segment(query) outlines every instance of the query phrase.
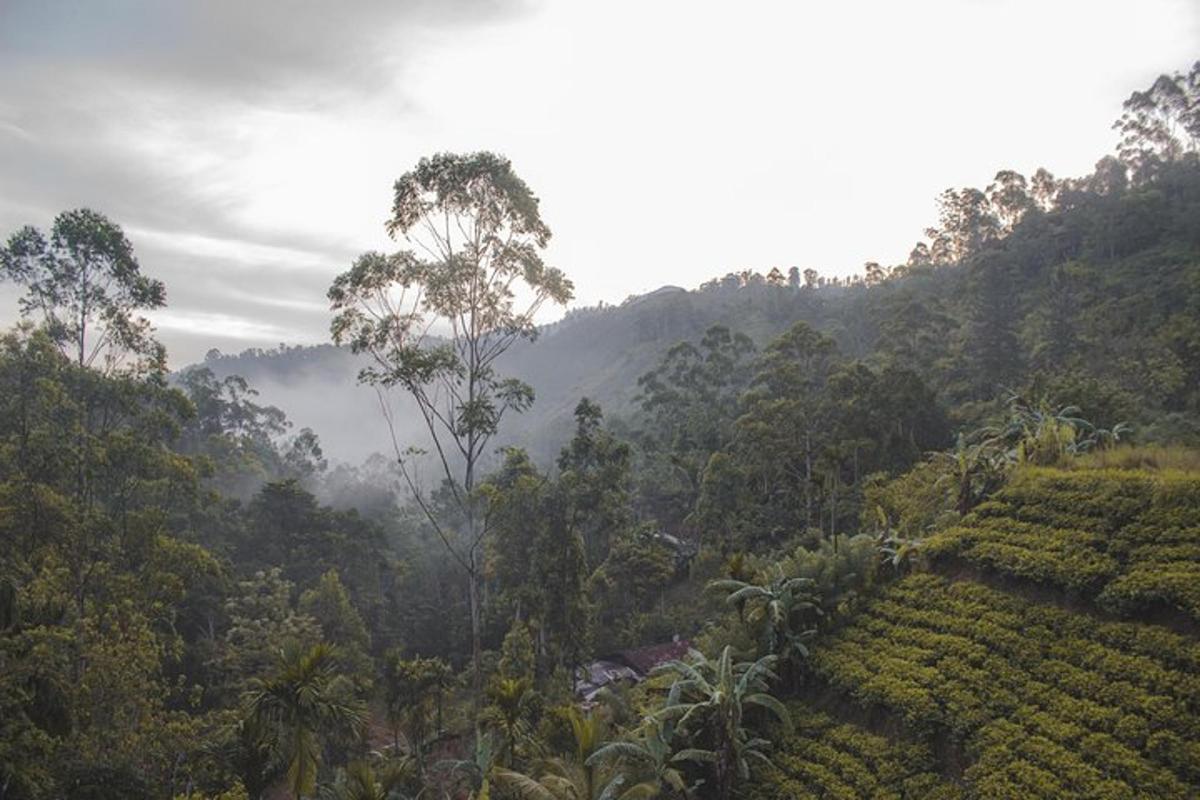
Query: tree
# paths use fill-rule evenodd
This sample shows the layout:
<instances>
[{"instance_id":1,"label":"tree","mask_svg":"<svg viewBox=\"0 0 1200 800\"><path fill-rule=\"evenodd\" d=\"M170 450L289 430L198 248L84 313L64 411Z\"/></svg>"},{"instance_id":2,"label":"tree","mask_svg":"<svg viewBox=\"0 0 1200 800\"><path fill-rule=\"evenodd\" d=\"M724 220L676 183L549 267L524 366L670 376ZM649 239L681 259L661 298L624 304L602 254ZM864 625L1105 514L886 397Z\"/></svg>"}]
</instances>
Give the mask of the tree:
<instances>
[{"instance_id":1,"label":"tree","mask_svg":"<svg viewBox=\"0 0 1200 800\"><path fill-rule=\"evenodd\" d=\"M696 785L689 785L680 763L674 760L673 741L675 737L673 722L651 718L646 719L635 735L626 740L609 742L600 747L588 758L587 765L592 766L614 762L631 788L638 787L648 796L658 796L664 791L685 797L691 797Z\"/></svg>"},{"instance_id":2,"label":"tree","mask_svg":"<svg viewBox=\"0 0 1200 800\"><path fill-rule=\"evenodd\" d=\"M485 735L475 737L474 748L469 758L440 761L434 768L447 773L458 783L465 783L468 788L467 800L489 800L492 783L499 768L495 762L495 749L491 738Z\"/></svg>"},{"instance_id":3,"label":"tree","mask_svg":"<svg viewBox=\"0 0 1200 800\"><path fill-rule=\"evenodd\" d=\"M978 189L966 188L960 190L947 189L938 198L940 216L939 223L940 227L927 232L933 242L929 252L935 263L958 262L976 253L999 235L1000 229L991 204L986 194Z\"/></svg>"},{"instance_id":4,"label":"tree","mask_svg":"<svg viewBox=\"0 0 1200 800\"><path fill-rule=\"evenodd\" d=\"M1125 102L1122 116L1113 126L1121 135L1118 152L1121 159L1132 168L1136 180L1140 183L1155 178L1162 164L1196 156L1200 151L1200 60L1186 73L1161 74L1147 90L1134 92Z\"/></svg>"},{"instance_id":5,"label":"tree","mask_svg":"<svg viewBox=\"0 0 1200 800\"><path fill-rule=\"evenodd\" d=\"M801 321L774 340L764 352L751 388L743 399L744 415L738 422L739 446L752 448L764 459L771 460L783 448L792 455L788 458L774 460L773 470L781 470L788 485L802 484L806 526L813 523L813 493L815 461L822 440L828 433L827 419L829 409L824 397L824 389L837 358L836 345L831 339ZM799 458L799 469L789 470L787 466Z\"/></svg>"},{"instance_id":6,"label":"tree","mask_svg":"<svg viewBox=\"0 0 1200 800\"><path fill-rule=\"evenodd\" d=\"M699 494L703 471L711 456L728 442L738 411L738 397L750 379L751 360L756 350L751 339L724 326L713 326L706 331L698 343L682 342L672 347L655 368L638 379L639 401L647 422L641 434L643 446L668 473L652 487L670 509L659 518L666 517L669 522L680 520L693 510Z\"/></svg>"},{"instance_id":7,"label":"tree","mask_svg":"<svg viewBox=\"0 0 1200 800\"><path fill-rule=\"evenodd\" d=\"M576 434L560 454L558 461L561 488L565 496L569 530L577 532L583 541L589 570L593 569L607 557L613 539L629 526L630 448L602 427L603 414L599 406L583 397L575 408Z\"/></svg>"},{"instance_id":8,"label":"tree","mask_svg":"<svg viewBox=\"0 0 1200 800\"><path fill-rule=\"evenodd\" d=\"M339 771L335 781L321 795L324 800L407 800L407 798L420 796L419 779L412 759L400 758L384 761L377 764L362 760L352 762Z\"/></svg>"},{"instance_id":9,"label":"tree","mask_svg":"<svg viewBox=\"0 0 1200 800\"><path fill-rule=\"evenodd\" d=\"M347 674L363 692L370 690L374 669L369 653L371 642L368 630L335 569L330 569L321 577L313 588L301 594L298 605L300 612L313 618L320 626L323 640L337 647Z\"/></svg>"},{"instance_id":10,"label":"tree","mask_svg":"<svg viewBox=\"0 0 1200 800\"><path fill-rule=\"evenodd\" d=\"M876 286L883 282L890 274L890 270L884 267L877 262L871 261L864 264L865 283L869 286Z\"/></svg>"},{"instance_id":11,"label":"tree","mask_svg":"<svg viewBox=\"0 0 1200 800\"><path fill-rule=\"evenodd\" d=\"M322 742L338 736L354 736L365 719L365 709L351 696L349 683L337 673L335 653L329 645L321 643L307 649L291 645L281 654L277 671L267 679L256 679L246 697L247 717L267 733L272 748L287 764L287 786L296 800L315 792L317 771L321 760Z\"/></svg>"},{"instance_id":12,"label":"tree","mask_svg":"<svg viewBox=\"0 0 1200 800\"><path fill-rule=\"evenodd\" d=\"M503 737L503 744L500 751L500 760L503 766L512 768L519 740L527 734L526 720L532 695L532 681L527 677L495 677L488 687L488 699L498 715Z\"/></svg>"},{"instance_id":13,"label":"tree","mask_svg":"<svg viewBox=\"0 0 1200 800\"><path fill-rule=\"evenodd\" d=\"M607 637L596 644L606 651L616 644L611 637L621 635L620 626L656 598L660 598L676 571L676 553L658 535L648 522L618 540L605 560L590 577L589 587L595 601L597 633ZM625 646L637 643L623 642Z\"/></svg>"},{"instance_id":14,"label":"tree","mask_svg":"<svg viewBox=\"0 0 1200 800\"><path fill-rule=\"evenodd\" d=\"M399 735L401 727L405 727L410 751L420 771L424 771L424 753L431 721L435 721L439 735L442 727L442 700L443 692L451 677L450 667L441 659L416 657L412 659L401 659L399 650L394 649L388 652L383 671L384 700L388 719L392 726L395 749L399 751ZM436 720L430 719L436 712Z\"/></svg>"},{"instance_id":15,"label":"tree","mask_svg":"<svg viewBox=\"0 0 1200 800\"><path fill-rule=\"evenodd\" d=\"M1053 174L1044 168L1039 168L1033 175L1030 182L1031 196L1037 207L1044 212L1052 210L1056 206L1058 192L1060 187Z\"/></svg>"},{"instance_id":16,"label":"tree","mask_svg":"<svg viewBox=\"0 0 1200 800\"><path fill-rule=\"evenodd\" d=\"M496 769L494 775L495 784L523 800L639 800L652 796L653 787L645 784L626 787L624 776L593 757L604 744L606 725L600 716L591 713L585 714L571 706L568 713L575 745L574 758L550 758L542 764L541 776L536 779L508 769Z\"/></svg>"},{"instance_id":17,"label":"tree","mask_svg":"<svg viewBox=\"0 0 1200 800\"><path fill-rule=\"evenodd\" d=\"M821 614L820 599L813 589L813 579L787 575L779 565L774 565L767 580L760 584L733 579L725 579L709 582L708 589L727 593L726 602L738 608L741 617L758 635L762 655L774 655L787 664L798 663L808 657L807 641L816 634L816 617Z\"/></svg>"},{"instance_id":18,"label":"tree","mask_svg":"<svg viewBox=\"0 0 1200 800\"><path fill-rule=\"evenodd\" d=\"M488 500L488 521L493 533L488 550L489 575L494 579L504 611L517 621L527 619L537 631L537 656L551 656L556 664L575 664L584 656L589 629L584 585L589 571L583 533L607 541L624 526L624 489L627 455L611 436L588 423L583 432L561 455L564 472L556 482L540 475L523 450L508 448L504 464L480 489ZM588 474L599 482L588 486Z\"/></svg>"},{"instance_id":19,"label":"tree","mask_svg":"<svg viewBox=\"0 0 1200 800\"><path fill-rule=\"evenodd\" d=\"M986 195L997 219L1002 233L1009 233L1034 204L1027 191L1027 182L1024 176L1013 170L1002 170L997 172L992 183L986 188Z\"/></svg>"},{"instance_id":20,"label":"tree","mask_svg":"<svg viewBox=\"0 0 1200 800\"><path fill-rule=\"evenodd\" d=\"M26 286L26 293L20 302L23 315L40 315L53 341L81 367L92 367L101 356L107 370L115 368L127 353L146 360L141 365L162 368L165 356L161 346L153 340L149 322L135 313L165 306L165 285L142 274L132 246L119 226L93 210L80 209L61 213L55 219L49 237L29 225L12 236L0 253L0 276Z\"/></svg>"},{"instance_id":21,"label":"tree","mask_svg":"<svg viewBox=\"0 0 1200 800\"><path fill-rule=\"evenodd\" d=\"M546 302L565 303L572 297L572 285L559 270L546 266L540 255L551 235L538 210L538 200L505 158L483 152L465 155L443 154L424 159L396 182L389 235L402 237L414 248L389 255L367 253L335 280L328 295L336 315L332 325L333 341L370 356L373 363L360 373L360 380L383 390L397 388L413 399L428 434L456 518L454 525L425 495L387 417L403 478L442 542L467 579L476 709L482 693L481 597L483 542L489 531L475 490L480 462L507 412L521 413L533 403L533 389L519 380L502 378L496 371L496 361L515 341L535 337L534 316Z\"/></svg>"},{"instance_id":22,"label":"tree","mask_svg":"<svg viewBox=\"0 0 1200 800\"><path fill-rule=\"evenodd\" d=\"M719 800L729 800L736 782L748 780L751 760L770 765L764 751L770 745L767 740L752 735L745 722L746 711L751 707L762 708L790 727L790 718L782 703L769 692L769 681L776 678L771 668L777 659L771 654L752 662L734 663L731 647L726 646L715 662L697 653L690 661L675 660L665 665L658 671L676 674L665 705L652 716L657 719L674 722L678 731L691 740L693 746L677 752L675 760L710 765L714 795Z\"/></svg>"},{"instance_id":23,"label":"tree","mask_svg":"<svg viewBox=\"0 0 1200 800\"><path fill-rule=\"evenodd\" d=\"M972 291L969 301L964 352L968 359L968 370L973 380L971 388L977 397L993 394L997 386L1010 383L1021 369L1022 351L1016 332L1019 302L1016 292L1011 260L1005 253L989 251L973 261L969 275Z\"/></svg>"}]
</instances>

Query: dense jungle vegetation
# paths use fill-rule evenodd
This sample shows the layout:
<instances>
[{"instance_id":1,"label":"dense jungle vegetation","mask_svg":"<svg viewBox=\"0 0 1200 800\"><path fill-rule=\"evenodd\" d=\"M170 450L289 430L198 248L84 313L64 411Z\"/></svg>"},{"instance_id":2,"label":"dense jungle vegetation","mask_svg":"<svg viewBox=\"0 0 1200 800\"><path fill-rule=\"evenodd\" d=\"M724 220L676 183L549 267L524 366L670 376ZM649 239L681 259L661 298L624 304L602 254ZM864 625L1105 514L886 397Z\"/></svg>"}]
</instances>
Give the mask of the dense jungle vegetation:
<instances>
[{"instance_id":1,"label":"dense jungle vegetation","mask_svg":"<svg viewBox=\"0 0 1200 800\"><path fill-rule=\"evenodd\" d=\"M624 798L1187 798L1200 789L1200 63L1131 96L1117 125L1121 145L1081 179L1001 171L987 188L947 190L936 222L903 265L868 264L858 278L827 280L813 270L736 271L689 291L667 289L619 306L577 310L539 333L533 315L572 296L570 279L540 258L549 236L534 195L504 158L487 153L434 155L397 180L389 232L405 250L361 255L329 288L334 346L220 356L172 374L143 314L166 303L166 287L144 273L120 226L91 210L63 212L49 232L22 229L0 251L3 276L23 287L22 323L0 337L0 800L159 798L230 800L255 798L620 800ZM322 402L389 436L383 456L330 466L316 430L297 426L253 387L265 371L323 370L400 400L396 405ZM594 661L680 640L683 654L655 660L647 674L582 691Z\"/></svg>"}]
</instances>

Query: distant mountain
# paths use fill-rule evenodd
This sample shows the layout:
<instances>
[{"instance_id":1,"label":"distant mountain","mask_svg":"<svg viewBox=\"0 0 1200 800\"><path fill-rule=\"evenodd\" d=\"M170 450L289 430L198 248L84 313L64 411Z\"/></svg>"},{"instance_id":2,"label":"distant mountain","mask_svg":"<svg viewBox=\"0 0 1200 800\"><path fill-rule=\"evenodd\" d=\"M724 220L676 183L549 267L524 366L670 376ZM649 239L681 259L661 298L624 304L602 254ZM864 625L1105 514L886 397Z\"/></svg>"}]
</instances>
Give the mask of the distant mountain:
<instances>
[{"instance_id":1,"label":"distant mountain","mask_svg":"<svg viewBox=\"0 0 1200 800\"><path fill-rule=\"evenodd\" d=\"M571 310L561 321L543 327L535 341L516 344L499 364L503 374L523 379L534 387L537 399L531 411L507 422L495 445L521 444L540 462L548 463L569 435L573 407L584 395L599 403L610 418L634 411L638 381L676 342L698 339L709 326L720 324L748 335L760 346L799 320L834 337L843 356L891 363L918 373L963 424L976 424L1004 393L1016 389L1059 404L1079 405L1090 420L1107 426L1123 420L1135 423L1142 438L1200 443L1200 165L1192 161L1165 167L1155 181L1137 187L1096 177L1061 183L1052 206L1029 205L1001 236L967 213L920 257L892 270L869 263L866 278L825 281L812 272L770 270L766 277L748 269L706 282L695 291L669 285L619 304ZM231 357L214 353L204 363L220 376L238 373L260 390L262 399L285 410L297 425L315 429L331 457L352 462L392 448L374 390L356 384L360 360L333 345L248 351ZM422 441L418 417L400 405L397 420L403 445Z\"/></svg>"},{"instance_id":2,"label":"distant mountain","mask_svg":"<svg viewBox=\"0 0 1200 800\"><path fill-rule=\"evenodd\" d=\"M841 286L799 291L763 285L691 292L671 285L627 300L620 305L575 309L558 322L542 327L535 341L517 343L501 361L502 373L523 379L535 388L536 403L529 412L508 422L496 445L519 443L541 461L549 461L570 434L574 406L585 396L599 403L609 415L629 412L635 404L638 377L650 370L670 347L680 341L698 337L711 325L723 324L751 335L761 344L799 318L827 328L833 322L821 311L849 291ZM328 457L356 463L376 452L391 453L391 443L375 389L357 384L357 373L368 362L334 345L282 346L276 350L251 349L232 356L210 351L203 364L220 377L237 373L260 392L260 401L282 408L297 427L311 427L319 434ZM402 445L423 441L419 416L396 395Z\"/></svg>"}]
</instances>

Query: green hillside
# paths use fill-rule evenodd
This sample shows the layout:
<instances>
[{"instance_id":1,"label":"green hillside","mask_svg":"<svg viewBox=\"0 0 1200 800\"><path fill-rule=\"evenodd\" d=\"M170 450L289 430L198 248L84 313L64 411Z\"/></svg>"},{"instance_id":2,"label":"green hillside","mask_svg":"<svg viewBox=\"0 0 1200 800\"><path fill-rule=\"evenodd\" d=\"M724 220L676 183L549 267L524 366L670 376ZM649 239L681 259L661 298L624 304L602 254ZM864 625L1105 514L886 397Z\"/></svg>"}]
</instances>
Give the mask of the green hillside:
<instances>
[{"instance_id":1,"label":"green hillside","mask_svg":"<svg viewBox=\"0 0 1200 800\"><path fill-rule=\"evenodd\" d=\"M1196 617L1196 577L1200 572L1200 473L1119 469L1022 468L992 500L928 543L933 570L910 575L887 587L814 649L810 664L817 681L895 738L892 743L850 726L813 722L801 712L796 735L781 742L775 771L759 785L760 797L950 797L956 785L970 798L1184 798L1200 793L1200 639L1159 625L1112 619L1156 610L1183 624ZM930 759L934 747L957 758ZM948 787L919 772L940 772ZM925 782L910 790L914 773Z\"/></svg>"},{"instance_id":2,"label":"green hillside","mask_svg":"<svg viewBox=\"0 0 1200 800\"><path fill-rule=\"evenodd\" d=\"M1111 612L1131 615L1158 611L1185 615L1193 621L1200 620L1200 480L1186 473L1109 470L1062 471L1049 469L1030 469L1018 473L997 497L979 506L971 523L953 528L931 540L928 552L935 555L952 555L989 571L1029 579L1076 593Z\"/></svg>"}]
</instances>

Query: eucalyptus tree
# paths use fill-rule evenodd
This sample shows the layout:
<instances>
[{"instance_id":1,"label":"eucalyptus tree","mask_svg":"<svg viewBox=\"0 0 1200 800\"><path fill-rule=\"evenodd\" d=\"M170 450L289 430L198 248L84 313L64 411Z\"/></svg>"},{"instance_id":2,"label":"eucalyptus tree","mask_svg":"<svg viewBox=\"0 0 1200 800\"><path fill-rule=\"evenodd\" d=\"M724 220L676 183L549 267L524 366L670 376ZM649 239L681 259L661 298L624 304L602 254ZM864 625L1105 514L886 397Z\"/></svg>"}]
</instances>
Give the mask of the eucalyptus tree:
<instances>
[{"instance_id":1,"label":"eucalyptus tree","mask_svg":"<svg viewBox=\"0 0 1200 800\"><path fill-rule=\"evenodd\" d=\"M758 361L758 369L750 388L742 398L743 416L736 421L737 445L762 476L763 484L772 486L775 494L792 501L795 487L802 488L804 525L812 526L814 519L814 488L818 454L830 435L832 406L826 390L829 378L839 361L836 342L802 322L798 322L770 343Z\"/></svg>"},{"instance_id":2,"label":"eucalyptus tree","mask_svg":"<svg viewBox=\"0 0 1200 800\"><path fill-rule=\"evenodd\" d=\"M1134 92L1124 103L1122 116L1112 126L1121 134L1118 150L1121 159L1132 168L1135 180L1142 183L1155 177L1161 165L1189 157L1195 159L1200 152L1200 61L1196 61L1187 73L1161 74L1147 90Z\"/></svg>"},{"instance_id":3,"label":"eucalyptus tree","mask_svg":"<svg viewBox=\"0 0 1200 800\"><path fill-rule=\"evenodd\" d=\"M498 374L496 361L518 340L535 338L535 314L547 303L567 303L574 288L561 271L545 264L541 255L552 234L540 216L538 199L506 159L491 153L441 154L425 159L396 181L388 234L409 246L391 255L370 251L334 281L328 295L335 316L331 329L334 340L371 359L358 378L378 389L404 482L444 546L466 577L471 630L475 704L478 710L482 687L481 641L484 544L488 531L485 504L476 492L481 461L506 414L527 411L534 399L530 385ZM447 501L439 506L420 486L412 461L418 450L401 447L383 392L396 389L411 398L427 433Z\"/></svg>"},{"instance_id":4,"label":"eucalyptus tree","mask_svg":"<svg viewBox=\"0 0 1200 800\"><path fill-rule=\"evenodd\" d=\"M778 658L772 654L752 662L734 663L731 647L726 646L717 660L711 661L702 655L689 661L675 660L659 668L660 672L674 673L677 677L670 690L665 705L652 716L657 719L674 722L677 730L694 745L677 751L673 759L707 765L711 769L713 797L722 800L730 799L736 781L749 779L751 762L771 764L766 754L771 742L752 733L745 721L746 711L751 707L761 708L778 718L786 727L790 727L790 716L781 702L770 693L770 682L777 678L772 669Z\"/></svg>"},{"instance_id":5,"label":"eucalyptus tree","mask_svg":"<svg viewBox=\"0 0 1200 800\"><path fill-rule=\"evenodd\" d=\"M19 302L23 316L40 316L48 333L62 351L83 368L103 364L108 372L119 365L127 354L139 357L141 366L162 367L165 356L162 347L151 336L150 322L137 313L165 306L165 285L142 274L132 246L120 227L101 214L86 208L59 213L48 235L29 225L14 234L0 251L0 277L25 286L26 293Z\"/></svg>"}]
</instances>

